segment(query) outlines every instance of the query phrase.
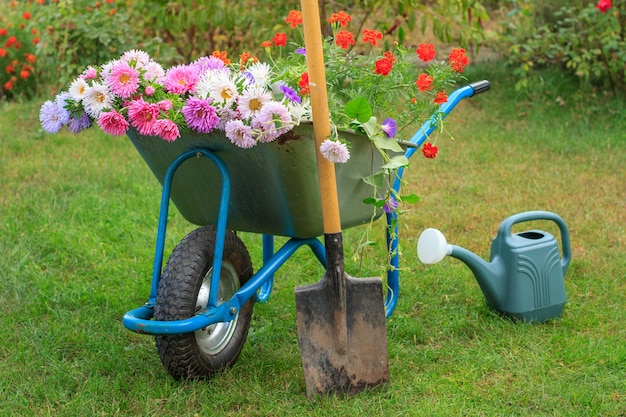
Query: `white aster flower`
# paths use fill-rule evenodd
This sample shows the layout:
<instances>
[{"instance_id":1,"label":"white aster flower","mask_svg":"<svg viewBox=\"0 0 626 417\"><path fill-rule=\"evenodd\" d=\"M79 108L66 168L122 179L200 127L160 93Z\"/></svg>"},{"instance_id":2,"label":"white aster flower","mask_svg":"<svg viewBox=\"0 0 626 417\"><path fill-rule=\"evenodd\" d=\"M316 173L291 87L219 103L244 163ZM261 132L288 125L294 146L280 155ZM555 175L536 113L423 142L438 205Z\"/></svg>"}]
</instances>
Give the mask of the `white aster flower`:
<instances>
[{"instance_id":1,"label":"white aster flower","mask_svg":"<svg viewBox=\"0 0 626 417\"><path fill-rule=\"evenodd\" d=\"M263 89L257 86L253 86L243 92L237 101L238 103L238 109L244 119L252 119L262 108L265 104L272 100L271 95Z\"/></svg>"},{"instance_id":2,"label":"white aster flower","mask_svg":"<svg viewBox=\"0 0 626 417\"><path fill-rule=\"evenodd\" d=\"M102 110L108 108L112 108L113 98L105 85L101 84L94 84L94 85L86 89L82 102L86 112L93 118L97 118Z\"/></svg>"},{"instance_id":3,"label":"white aster flower","mask_svg":"<svg viewBox=\"0 0 626 417\"><path fill-rule=\"evenodd\" d=\"M271 72L271 68L269 64L260 62L257 62L248 67L247 71L253 76L254 80L254 84L263 87L267 86L269 83Z\"/></svg>"},{"instance_id":4,"label":"white aster flower","mask_svg":"<svg viewBox=\"0 0 626 417\"><path fill-rule=\"evenodd\" d=\"M85 95L86 91L89 87L88 83L82 78L76 78L71 84L69 88L69 92L72 98L78 101L82 100Z\"/></svg>"},{"instance_id":5,"label":"white aster flower","mask_svg":"<svg viewBox=\"0 0 626 417\"><path fill-rule=\"evenodd\" d=\"M126 62L130 65L138 69L140 68L144 68L151 60L150 56L144 51L138 50L133 49L126 52L122 55L121 60Z\"/></svg>"},{"instance_id":6,"label":"white aster flower","mask_svg":"<svg viewBox=\"0 0 626 417\"><path fill-rule=\"evenodd\" d=\"M202 76L196 86L196 95L202 98L210 97L212 100L212 104L227 107L233 104L239 95L236 82L238 77L239 76L231 77L228 72L219 70L207 70Z\"/></svg>"},{"instance_id":7,"label":"white aster flower","mask_svg":"<svg viewBox=\"0 0 626 417\"><path fill-rule=\"evenodd\" d=\"M144 72L143 76L146 81L151 82L158 83L160 84L164 82L165 75L165 71L162 66L158 63L154 61L149 61L143 68L145 72Z\"/></svg>"},{"instance_id":8,"label":"white aster flower","mask_svg":"<svg viewBox=\"0 0 626 417\"><path fill-rule=\"evenodd\" d=\"M303 121L311 121L311 105L310 100L307 98L300 103L288 101L285 104L291 115L292 120L298 125Z\"/></svg>"}]
</instances>

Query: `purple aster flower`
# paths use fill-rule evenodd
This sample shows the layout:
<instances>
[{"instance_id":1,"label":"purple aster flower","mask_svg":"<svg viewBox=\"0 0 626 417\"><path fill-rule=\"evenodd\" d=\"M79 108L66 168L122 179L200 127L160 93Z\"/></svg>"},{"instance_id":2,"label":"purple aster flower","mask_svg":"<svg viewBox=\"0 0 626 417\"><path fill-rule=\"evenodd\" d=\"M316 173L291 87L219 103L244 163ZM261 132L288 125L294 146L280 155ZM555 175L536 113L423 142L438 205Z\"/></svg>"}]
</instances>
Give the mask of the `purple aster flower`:
<instances>
[{"instance_id":1,"label":"purple aster flower","mask_svg":"<svg viewBox=\"0 0 626 417\"><path fill-rule=\"evenodd\" d=\"M195 130L200 133L208 133L214 129L219 123L219 118L217 115L215 107L210 104L211 99L200 99L192 97L187 100L186 105L182 108L182 112L185 118L187 124L190 128Z\"/></svg>"},{"instance_id":2,"label":"purple aster flower","mask_svg":"<svg viewBox=\"0 0 626 417\"><path fill-rule=\"evenodd\" d=\"M348 161L350 157L349 151L346 144L336 141L326 139L320 146L320 151L323 156L330 161L334 163L344 163Z\"/></svg>"},{"instance_id":3,"label":"purple aster flower","mask_svg":"<svg viewBox=\"0 0 626 417\"><path fill-rule=\"evenodd\" d=\"M292 89L288 86L284 84L280 85L280 89L286 98L293 102L300 104L302 101L299 95Z\"/></svg>"},{"instance_id":4,"label":"purple aster flower","mask_svg":"<svg viewBox=\"0 0 626 417\"><path fill-rule=\"evenodd\" d=\"M255 79L254 75L250 72L248 71L244 71L243 74L244 78L247 80L249 85L253 84L255 83Z\"/></svg>"},{"instance_id":5,"label":"purple aster flower","mask_svg":"<svg viewBox=\"0 0 626 417\"><path fill-rule=\"evenodd\" d=\"M55 98L55 103L58 109L60 120L63 125L66 125L69 121L71 116L71 112L66 107L72 99L71 94L67 91L58 94Z\"/></svg>"},{"instance_id":6,"label":"purple aster flower","mask_svg":"<svg viewBox=\"0 0 626 417\"><path fill-rule=\"evenodd\" d=\"M393 138L395 135L397 131L397 124L395 120L391 118L387 118L381 125L382 129L389 138Z\"/></svg>"},{"instance_id":7,"label":"purple aster flower","mask_svg":"<svg viewBox=\"0 0 626 417\"><path fill-rule=\"evenodd\" d=\"M83 113L80 117L73 117L69 119L68 126L68 130L73 133L78 133L92 125L92 122L90 118L87 113Z\"/></svg>"},{"instance_id":8,"label":"purple aster flower","mask_svg":"<svg viewBox=\"0 0 626 417\"><path fill-rule=\"evenodd\" d=\"M223 61L216 57L212 56L208 57L204 56L199 58L190 65L195 67L200 74L208 70L214 70L223 69L228 70Z\"/></svg>"},{"instance_id":9,"label":"purple aster flower","mask_svg":"<svg viewBox=\"0 0 626 417\"><path fill-rule=\"evenodd\" d=\"M63 126L63 122L62 121L65 116L65 110L60 108L54 101L48 100L43 104L41 108L39 117L42 127L46 132L54 134L58 132Z\"/></svg>"},{"instance_id":10,"label":"purple aster flower","mask_svg":"<svg viewBox=\"0 0 626 417\"><path fill-rule=\"evenodd\" d=\"M390 196L388 200L384 203L383 209L386 213L390 213L394 212L397 208L398 207L398 203L393 196Z\"/></svg>"}]
</instances>

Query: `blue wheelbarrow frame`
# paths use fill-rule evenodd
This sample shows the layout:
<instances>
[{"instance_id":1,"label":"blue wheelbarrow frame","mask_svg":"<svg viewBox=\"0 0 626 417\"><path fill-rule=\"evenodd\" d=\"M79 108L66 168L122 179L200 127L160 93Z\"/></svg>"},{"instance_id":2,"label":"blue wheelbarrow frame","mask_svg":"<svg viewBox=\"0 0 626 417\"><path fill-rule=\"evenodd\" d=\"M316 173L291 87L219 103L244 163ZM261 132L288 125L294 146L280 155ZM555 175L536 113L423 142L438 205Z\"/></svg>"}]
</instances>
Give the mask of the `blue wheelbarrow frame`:
<instances>
[{"instance_id":1,"label":"blue wheelbarrow frame","mask_svg":"<svg viewBox=\"0 0 626 417\"><path fill-rule=\"evenodd\" d=\"M263 266L228 300L218 304L217 298L231 194L231 175L225 161L216 153L201 146L181 153L167 168L163 183L150 294L148 300L145 304L126 313L121 322L129 330L139 333L157 335L169 335L191 333L216 323L232 321L244 304L254 297L256 301L264 302L269 299L273 286L274 273L302 246L308 246L322 265L326 265L324 245L315 237L311 238L290 237L279 249L275 251L274 235L263 234ZM217 167L221 180L221 193L219 201L219 213L217 217L216 242L213 260L213 276L207 308L188 319L169 321L152 320L157 297L157 290L162 270L167 223L173 179L180 166L185 162L195 157L205 157ZM387 276L388 291L385 302L386 316L390 317L396 307L399 294L399 272L400 264L398 250L399 245L397 212L386 213L387 229L386 239L388 250L392 255ZM440 106L439 117L444 118L464 99L472 97L489 89L489 81L480 81L460 88L451 93L447 102ZM436 128L436 118L434 116L425 122L407 143L405 157L410 158ZM400 168L392 186L395 192L399 190L404 169Z\"/></svg>"}]
</instances>

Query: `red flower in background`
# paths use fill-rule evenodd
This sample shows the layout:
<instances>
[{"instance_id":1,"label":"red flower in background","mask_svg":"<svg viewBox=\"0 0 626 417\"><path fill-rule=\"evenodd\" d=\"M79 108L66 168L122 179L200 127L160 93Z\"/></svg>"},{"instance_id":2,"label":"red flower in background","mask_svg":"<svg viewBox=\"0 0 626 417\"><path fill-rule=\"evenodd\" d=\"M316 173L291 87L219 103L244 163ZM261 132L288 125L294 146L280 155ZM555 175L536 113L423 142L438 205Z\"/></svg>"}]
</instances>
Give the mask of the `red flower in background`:
<instances>
[{"instance_id":1,"label":"red flower in background","mask_svg":"<svg viewBox=\"0 0 626 417\"><path fill-rule=\"evenodd\" d=\"M427 74L423 73L419 74L418 78L415 84L421 92L423 92L434 89L433 88L433 77Z\"/></svg>"},{"instance_id":2,"label":"red flower in background","mask_svg":"<svg viewBox=\"0 0 626 417\"><path fill-rule=\"evenodd\" d=\"M354 38L352 33L348 31L342 30L337 33L336 38L336 44L342 48L347 49L350 45L354 45L355 43Z\"/></svg>"},{"instance_id":3,"label":"red flower in background","mask_svg":"<svg viewBox=\"0 0 626 417\"><path fill-rule=\"evenodd\" d=\"M450 66L454 71L459 73L463 72L464 67L469 64L469 59L466 55L465 49L459 48L453 48L450 53L449 58Z\"/></svg>"},{"instance_id":4,"label":"red flower in background","mask_svg":"<svg viewBox=\"0 0 626 417\"><path fill-rule=\"evenodd\" d=\"M339 22L342 27L346 27L348 24L352 19L352 17L343 11L339 11L341 12L334 13L326 20L330 23L335 23Z\"/></svg>"},{"instance_id":5,"label":"red flower in background","mask_svg":"<svg viewBox=\"0 0 626 417\"><path fill-rule=\"evenodd\" d=\"M423 155L427 158L432 159L436 157L438 151L437 147L432 145L432 143L428 142L423 145L422 150Z\"/></svg>"},{"instance_id":6,"label":"red flower in background","mask_svg":"<svg viewBox=\"0 0 626 417\"><path fill-rule=\"evenodd\" d=\"M6 28L0 28L0 36L6 36L8 32Z\"/></svg>"},{"instance_id":7,"label":"red flower in background","mask_svg":"<svg viewBox=\"0 0 626 417\"><path fill-rule=\"evenodd\" d=\"M437 93L433 101L435 103L440 105L448 101L447 99L448 97L445 91L441 91Z\"/></svg>"},{"instance_id":8,"label":"red flower in background","mask_svg":"<svg viewBox=\"0 0 626 417\"><path fill-rule=\"evenodd\" d=\"M212 57L213 56L221 60L222 60L225 65L230 65L231 61L231 60L227 58L227 51L222 51L216 50L212 53Z\"/></svg>"},{"instance_id":9,"label":"red flower in background","mask_svg":"<svg viewBox=\"0 0 626 417\"><path fill-rule=\"evenodd\" d=\"M612 7L612 5L611 0L601 0L597 3L596 8L601 11L599 12L606 13L606 11Z\"/></svg>"},{"instance_id":10,"label":"red flower in background","mask_svg":"<svg viewBox=\"0 0 626 417\"><path fill-rule=\"evenodd\" d=\"M433 44L427 44L423 43L418 46L416 52L418 56L422 61L427 62L435 58L436 54L435 48Z\"/></svg>"},{"instance_id":11,"label":"red flower in background","mask_svg":"<svg viewBox=\"0 0 626 417\"><path fill-rule=\"evenodd\" d=\"M272 39L273 44L276 46L286 46L287 37L285 33L277 33Z\"/></svg>"},{"instance_id":12,"label":"red flower in background","mask_svg":"<svg viewBox=\"0 0 626 417\"><path fill-rule=\"evenodd\" d=\"M381 59L375 62L375 72L380 75L387 76L390 72L393 67L393 61L387 58L381 58Z\"/></svg>"},{"instance_id":13,"label":"red flower in background","mask_svg":"<svg viewBox=\"0 0 626 417\"><path fill-rule=\"evenodd\" d=\"M300 89L300 93L301 95L305 95L309 93L310 91L309 81L309 77L308 72L304 72L301 76L299 83L298 82Z\"/></svg>"},{"instance_id":14,"label":"red flower in background","mask_svg":"<svg viewBox=\"0 0 626 417\"><path fill-rule=\"evenodd\" d=\"M296 28L298 25L303 24L302 13L301 11L295 10L291 10L288 15L286 19L285 18L286 23L290 23L291 27L292 28Z\"/></svg>"},{"instance_id":15,"label":"red flower in background","mask_svg":"<svg viewBox=\"0 0 626 417\"><path fill-rule=\"evenodd\" d=\"M373 46L377 46L377 41L382 39L383 35L382 36L382 32L374 30L366 29L364 29L362 33L363 33L363 41L367 43L369 43Z\"/></svg>"}]
</instances>

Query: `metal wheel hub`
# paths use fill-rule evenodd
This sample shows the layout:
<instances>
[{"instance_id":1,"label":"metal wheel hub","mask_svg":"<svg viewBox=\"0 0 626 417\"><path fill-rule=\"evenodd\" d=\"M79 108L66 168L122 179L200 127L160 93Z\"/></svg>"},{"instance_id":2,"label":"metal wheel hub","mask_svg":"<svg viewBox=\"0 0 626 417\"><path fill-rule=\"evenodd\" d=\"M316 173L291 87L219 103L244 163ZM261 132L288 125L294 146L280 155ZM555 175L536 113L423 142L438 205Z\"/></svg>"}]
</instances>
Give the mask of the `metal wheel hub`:
<instances>
[{"instance_id":1,"label":"metal wheel hub","mask_svg":"<svg viewBox=\"0 0 626 417\"><path fill-rule=\"evenodd\" d=\"M203 352L209 355L216 355L225 348L235 331L239 312L231 321L216 323L194 332L198 345ZM228 263L223 263L221 268L220 279L217 302L218 306L229 300L240 287L239 278L237 273L233 266ZM212 269L210 269L205 276L199 291L196 303L196 311L206 309L209 299L212 276Z\"/></svg>"}]
</instances>

